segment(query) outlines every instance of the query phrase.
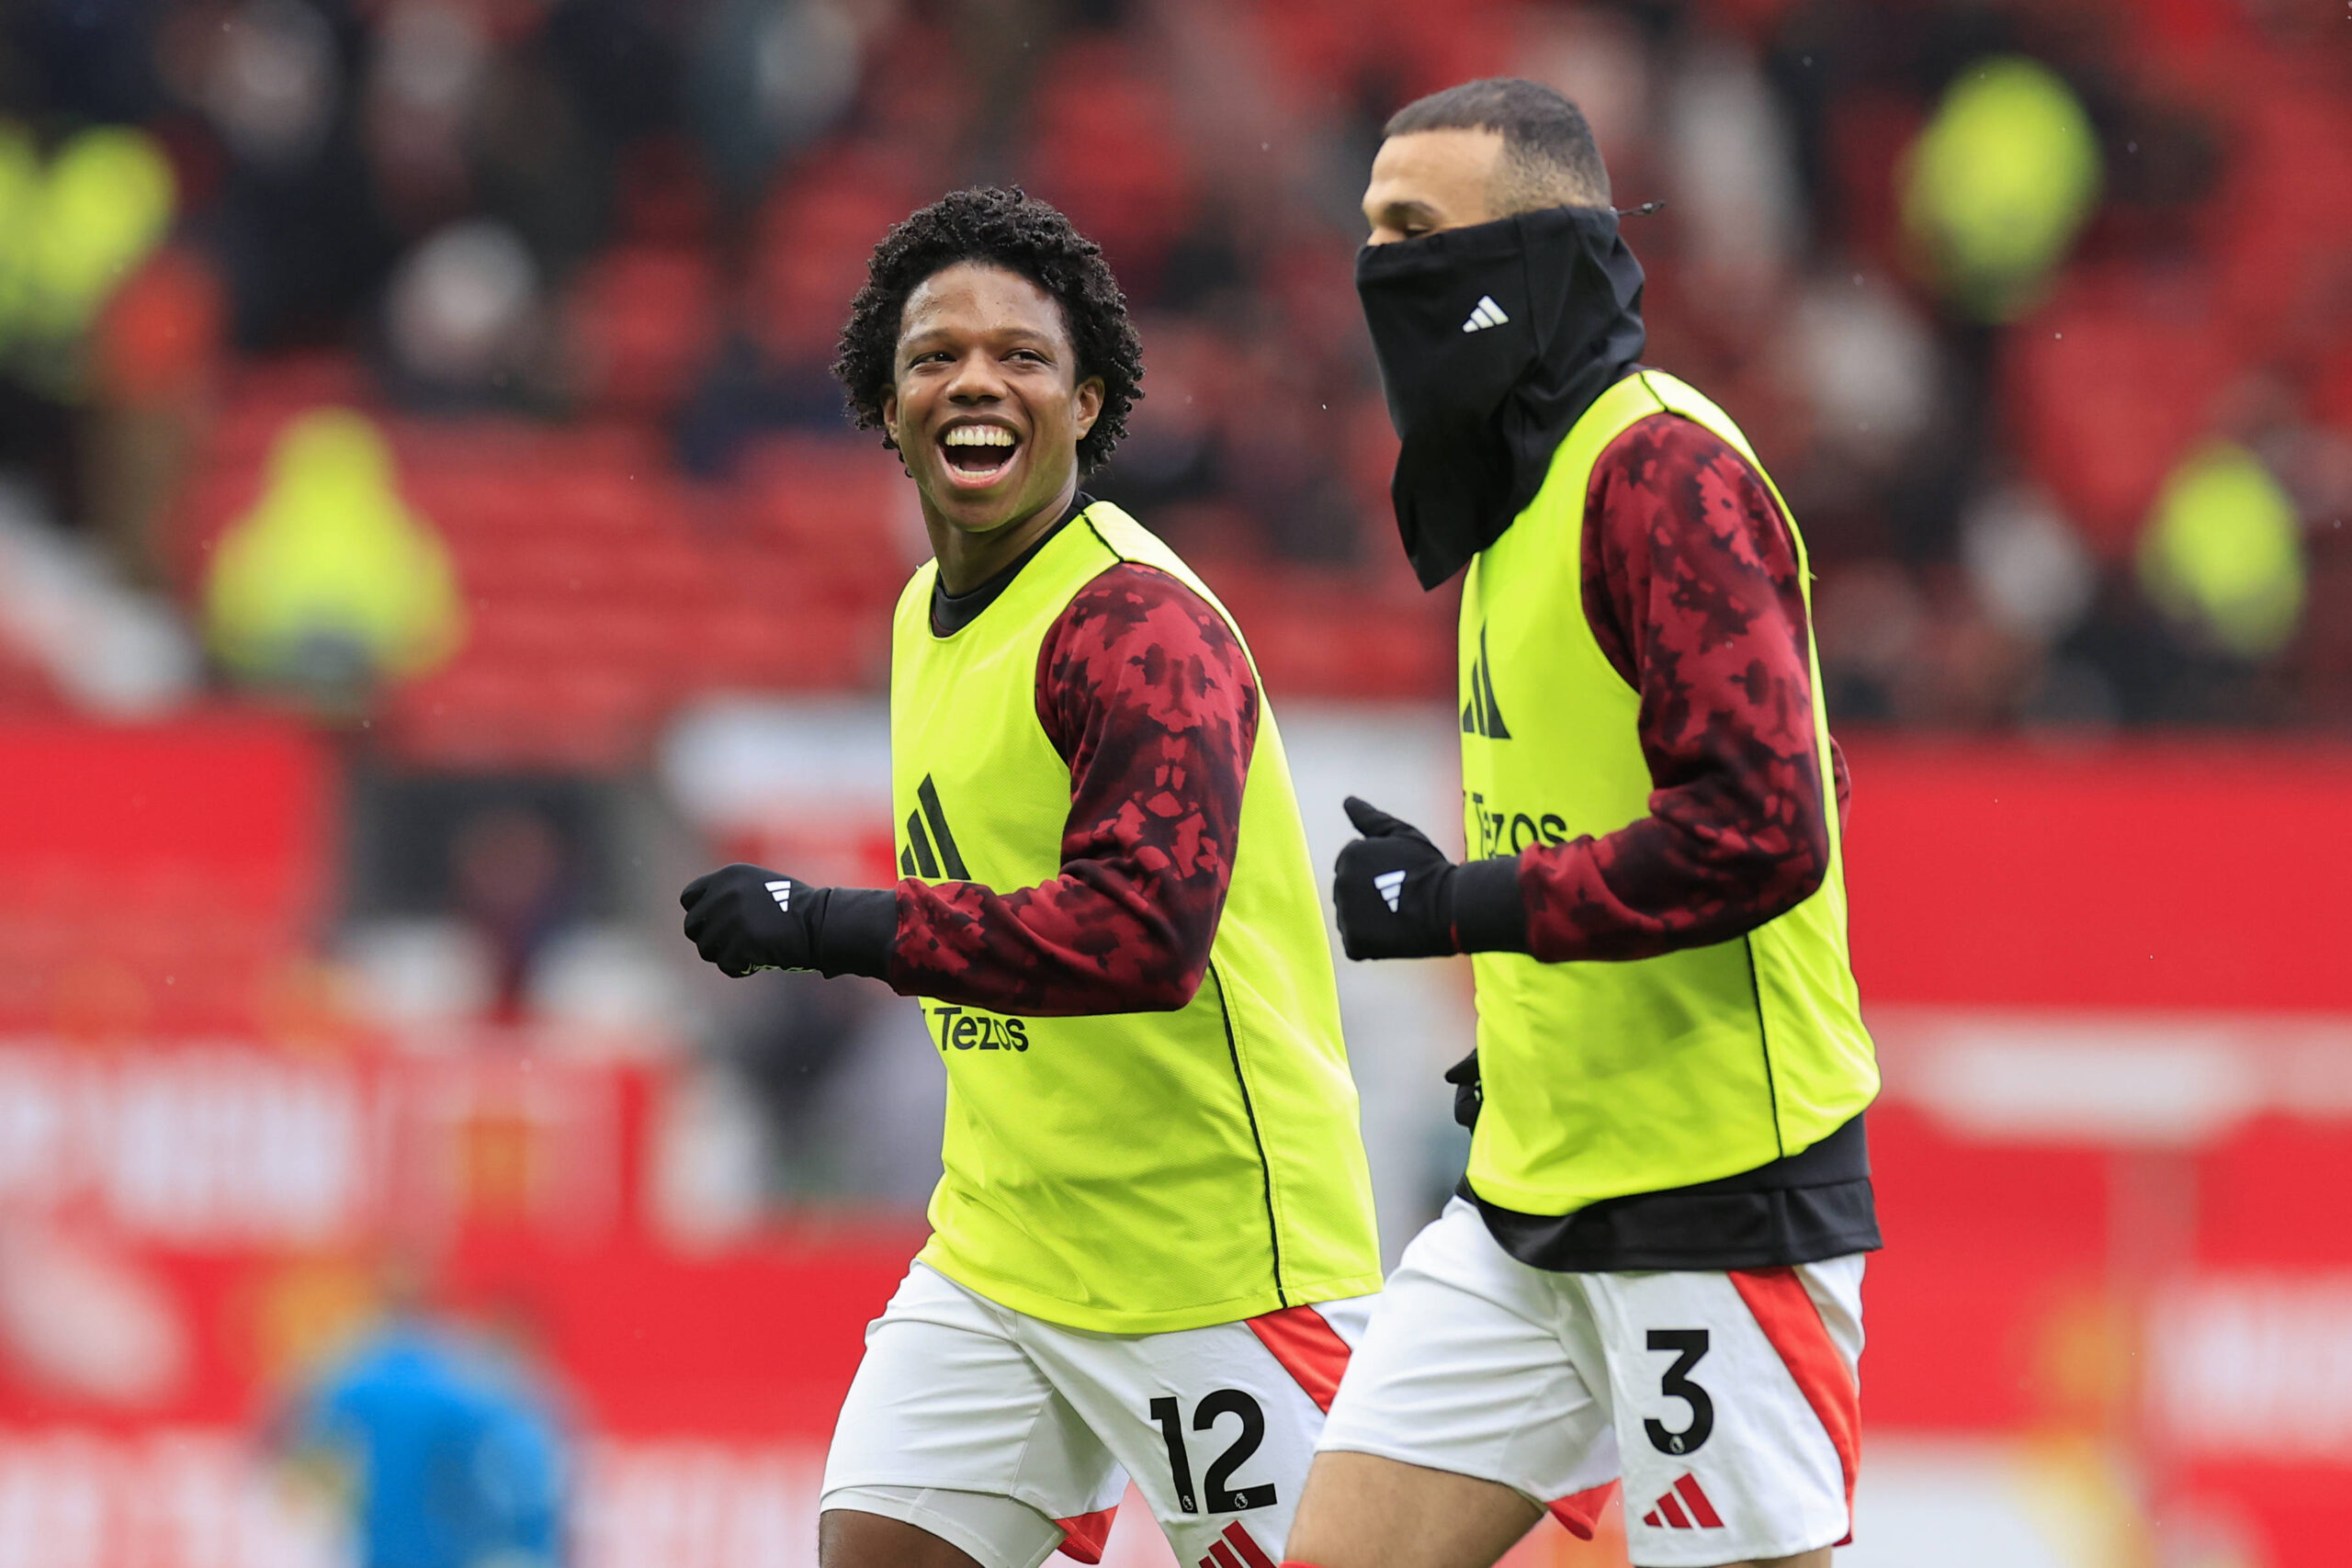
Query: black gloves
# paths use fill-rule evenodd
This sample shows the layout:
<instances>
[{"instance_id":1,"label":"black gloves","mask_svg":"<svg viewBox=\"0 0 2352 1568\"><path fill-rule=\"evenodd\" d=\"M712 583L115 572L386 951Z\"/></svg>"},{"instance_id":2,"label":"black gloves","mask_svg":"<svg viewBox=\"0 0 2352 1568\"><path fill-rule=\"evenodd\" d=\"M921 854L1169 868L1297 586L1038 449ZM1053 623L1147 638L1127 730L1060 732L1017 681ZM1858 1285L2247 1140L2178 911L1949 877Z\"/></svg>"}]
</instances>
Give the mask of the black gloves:
<instances>
[{"instance_id":1,"label":"black gloves","mask_svg":"<svg viewBox=\"0 0 2352 1568\"><path fill-rule=\"evenodd\" d=\"M1453 1118L1464 1129L1474 1129L1483 1106L1483 1084L1477 1052L1474 1050L1443 1073L1443 1080L1454 1087Z\"/></svg>"},{"instance_id":2,"label":"black gloves","mask_svg":"<svg viewBox=\"0 0 2352 1568\"><path fill-rule=\"evenodd\" d=\"M1350 959L1426 957L1482 951L1527 951L1526 924L1515 856L1455 865L1420 830L1359 798L1350 795L1343 804L1351 821L1363 836L1342 848L1336 865L1333 897L1344 951Z\"/></svg>"},{"instance_id":3,"label":"black gloves","mask_svg":"<svg viewBox=\"0 0 2352 1568\"><path fill-rule=\"evenodd\" d=\"M1454 953L1453 884L1459 869L1418 829L1351 795L1343 807L1362 836L1342 848L1336 864L1333 898L1344 951L1350 959L1423 957Z\"/></svg>"},{"instance_id":4,"label":"black gloves","mask_svg":"<svg viewBox=\"0 0 2352 1568\"><path fill-rule=\"evenodd\" d=\"M684 932L703 958L736 978L764 969L815 969L830 976L849 974L885 976L896 925L895 893L891 889L821 888L764 868L737 863L695 879L681 892Z\"/></svg>"}]
</instances>

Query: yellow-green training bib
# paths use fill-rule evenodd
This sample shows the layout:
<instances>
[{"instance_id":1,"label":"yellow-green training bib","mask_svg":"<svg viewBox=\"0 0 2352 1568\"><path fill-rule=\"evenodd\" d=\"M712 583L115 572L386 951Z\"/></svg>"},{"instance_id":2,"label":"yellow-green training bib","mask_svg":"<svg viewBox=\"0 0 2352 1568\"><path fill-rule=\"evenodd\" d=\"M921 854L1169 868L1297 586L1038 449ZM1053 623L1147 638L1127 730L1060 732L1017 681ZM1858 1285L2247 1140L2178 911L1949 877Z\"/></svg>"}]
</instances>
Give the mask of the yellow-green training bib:
<instances>
[{"instance_id":1,"label":"yellow-green training bib","mask_svg":"<svg viewBox=\"0 0 2352 1568\"><path fill-rule=\"evenodd\" d=\"M1562 1215L1600 1200L1726 1178L1804 1150L1850 1119L1873 1099L1879 1079L1849 959L1839 826L1834 804L1827 810L1832 859L1822 886L1795 908L1740 939L1641 961L1546 964L1520 953L1480 953L1474 958L1484 1106L1474 1134L1467 1179L1488 1201L1529 1214ZM1647 371L1619 381L1581 417L1557 449L1543 489L1498 541L1473 560L1464 587L1459 635L1465 822L1474 857L1610 833L1646 816L1652 783L1638 740L1639 699L1594 640L1583 609L1581 534L1589 478L1598 456L1631 424L1663 411L1702 424L1754 463L1749 443L1721 410L1675 378ZM1812 649L1815 741L1825 794L1833 773L1816 660ZM1791 520L1798 567L1807 584L1805 551Z\"/></svg>"},{"instance_id":2,"label":"yellow-green training bib","mask_svg":"<svg viewBox=\"0 0 2352 1568\"><path fill-rule=\"evenodd\" d=\"M928 1211L934 1232L921 1258L990 1301L1057 1324L1103 1332L1159 1332L1233 1321L1291 1305L1366 1293L1381 1284L1370 1189L1319 896L1274 715L1262 700L1227 897L1203 985L1181 1010L1070 1018L1006 1017L933 1000L922 1004L933 1043L949 1070L942 1178ZM1072 780L1035 713L1035 673L1043 637L1078 592L1123 560L1169 572L1232 620L1169 547L1115 507L1095 502L1052 537L991 605L954 635L935 636L929 618L936 563L920 569L902 594L895 615L891 698L893 793L903 870L1011 892L1057 876Z\"/></svg>"}]
</instances>

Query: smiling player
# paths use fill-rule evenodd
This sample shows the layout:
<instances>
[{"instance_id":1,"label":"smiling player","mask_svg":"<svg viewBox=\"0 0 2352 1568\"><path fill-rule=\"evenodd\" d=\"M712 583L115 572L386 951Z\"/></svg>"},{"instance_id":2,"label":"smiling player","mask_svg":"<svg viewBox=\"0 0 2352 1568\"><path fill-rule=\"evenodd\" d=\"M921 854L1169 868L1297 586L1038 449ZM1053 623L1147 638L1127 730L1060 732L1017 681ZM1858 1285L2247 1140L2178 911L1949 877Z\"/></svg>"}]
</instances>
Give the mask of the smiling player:
<instances>
[{"instance_id":1,"label":"smiling player","mask_svg":"<svg viewBox=\"0 0 2352 1568\"><path fill-rule=\"evenodd\" d=\"M880 429L913 479L935 558L911 580L896 611L892 682L893 790L902 880L889 889L817 888L764 868L731 865L687 886L685 931L704 957L733 976L769 966L873 976L920 999L950 1075L943 1177L929 1211L934 1234L880 1320L840 1417L825 1478L820 1553L826 1568L1032 1568L1056 1549L1093 1562L1130 1474L1188 1566L1272 1568L1325 1413L1379 1278L1369 1186L1317 886L1278 732L1232 621L1174 553L1125 513L1078 491L1120 437L1141 373L1139 346L1101 253L1052 208L1001 190L955 193L899 225L876 251L835 367L862 425Z\"/></svg>"}]
</instances>

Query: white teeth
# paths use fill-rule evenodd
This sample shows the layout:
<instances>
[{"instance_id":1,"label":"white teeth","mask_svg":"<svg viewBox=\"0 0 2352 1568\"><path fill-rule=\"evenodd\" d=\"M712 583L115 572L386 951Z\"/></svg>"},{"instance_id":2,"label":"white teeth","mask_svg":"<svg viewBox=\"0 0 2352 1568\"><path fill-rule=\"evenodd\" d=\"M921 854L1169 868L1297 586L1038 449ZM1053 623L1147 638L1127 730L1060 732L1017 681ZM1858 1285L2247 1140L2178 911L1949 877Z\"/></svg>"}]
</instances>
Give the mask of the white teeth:
<instances>
[{"instance_id":1,"label":"white teeth","mask_svg":"<svg viewBox=\"0 0 2352 1568\"><path fill-rule=\"evenodd\" d=\"M943 437L943 445L949 446L989 446L1011 447L1016 444L1016 438L1011 431L1000 427L988 425L962 425L949 429Z\"/></svg>"}]
</instances>

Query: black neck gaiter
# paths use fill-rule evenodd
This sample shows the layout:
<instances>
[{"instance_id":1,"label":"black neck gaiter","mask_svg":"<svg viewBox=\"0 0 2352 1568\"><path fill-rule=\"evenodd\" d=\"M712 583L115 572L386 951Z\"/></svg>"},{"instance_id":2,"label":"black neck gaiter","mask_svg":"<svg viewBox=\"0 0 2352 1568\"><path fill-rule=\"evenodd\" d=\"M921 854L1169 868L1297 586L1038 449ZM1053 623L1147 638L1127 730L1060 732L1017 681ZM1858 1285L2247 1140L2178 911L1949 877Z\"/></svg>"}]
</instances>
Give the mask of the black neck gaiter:
<instances>
[{"instance_id":1,"label":"black neck gaiter","mask_svg":"<svg viewBox=\"0 0 2352 1568\"><path fill-rule=\"evenodd\" d=\"M1357 283L1382 374L1390 416L1402 443L1391 494L1407 553L1425 590L1440 586L1498 537L1540 489L1560 440L1594 400L1634 365L1644 346L1642 269L1619 235L1617 215L1610 209L1563 207L1363 249L1357 259Z\"/></svg>"}]
</instances>

